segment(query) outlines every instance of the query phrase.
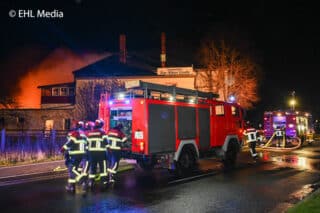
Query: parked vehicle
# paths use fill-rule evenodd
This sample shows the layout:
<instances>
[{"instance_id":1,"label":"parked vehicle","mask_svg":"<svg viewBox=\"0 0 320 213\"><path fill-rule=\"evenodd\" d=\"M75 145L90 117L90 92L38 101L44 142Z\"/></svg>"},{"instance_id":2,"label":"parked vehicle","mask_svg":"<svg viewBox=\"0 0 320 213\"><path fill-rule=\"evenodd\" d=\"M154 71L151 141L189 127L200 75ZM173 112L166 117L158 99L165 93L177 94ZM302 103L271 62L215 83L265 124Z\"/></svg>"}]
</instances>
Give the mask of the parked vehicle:
<instances>
[{"instance_id":1,"label":"parked vehicle","mask_svg":"<svg viewBox=\"0 0 320 213\"><path fill-rule=\"evenodd\" d=\"M218 95L199 91L138 81L126 82L126 91L110 94L102 94L99 106L99 117L106 121L105 129L108 129L121 122L124 127L124 132L128 139L128 145L126 151L126 158L136 159L139 165L145 169L151 169L157 165L175 172L182 175L188 173L195 169L199 158L210 156L217 156L222 160L226 168L233 168L236 162L237 155L241 148L244 124L243 115L243 111L239 105L235 103L229 103L217 100Z\"/></svg>"}]
</instances>

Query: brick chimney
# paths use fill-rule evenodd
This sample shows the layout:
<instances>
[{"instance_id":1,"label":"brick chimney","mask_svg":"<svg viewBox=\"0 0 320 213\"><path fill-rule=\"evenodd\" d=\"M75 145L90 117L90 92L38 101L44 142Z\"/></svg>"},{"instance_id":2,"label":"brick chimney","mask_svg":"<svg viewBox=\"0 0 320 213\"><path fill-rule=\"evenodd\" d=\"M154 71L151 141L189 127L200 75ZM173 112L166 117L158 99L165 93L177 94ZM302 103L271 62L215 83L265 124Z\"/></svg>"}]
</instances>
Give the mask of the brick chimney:
<instances>
[{"instance_id":1,"label":"brick chimney","mask_svg":"<svg viewBox=\"0 0 320 213\"><path fill-rule=\"evenodd\" d=\"M161 35L161 53L160 55L161 67L165 67L166 65L166 36L164 32L162 32Z\"/></svg>"},{"instance_id":2,"label":"brick chimney","mask_svg":"<svg viewBox=\"0 0 320 213\"><path fill-rule=\"evenodd\" d=\"M119 39L120 41L120 55L119 60L120 58L120 63L124 63L125 65L126 61L126 57L127 53L126 46L126 36L123 34L121 34Z\"/></svg>"}]
</instances>

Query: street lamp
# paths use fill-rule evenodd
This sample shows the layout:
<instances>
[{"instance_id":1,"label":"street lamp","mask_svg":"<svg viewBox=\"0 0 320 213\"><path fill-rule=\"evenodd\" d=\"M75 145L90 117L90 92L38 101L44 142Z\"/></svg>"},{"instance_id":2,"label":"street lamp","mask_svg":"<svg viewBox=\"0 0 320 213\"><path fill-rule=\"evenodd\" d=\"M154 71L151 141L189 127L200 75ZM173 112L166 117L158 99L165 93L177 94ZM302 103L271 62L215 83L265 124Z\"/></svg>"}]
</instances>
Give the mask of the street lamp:
<instances>
[{"instance_id":1,"label":"street lamp","mask_svg":"<svg viewBox=\"0 0 320 213\"><path fill-rule=\"evenodd\" d=\"M289 103L292 108L292 111L296 110L295 109L296 102L295 95L295 91L294 91L291 93L292 97L292 98Z\"/></svg>"},{"instance_id":2,"label":"street lamp","mask_svg":"<svg viewBox=\"0 0 320 213\"><path fill-rule=\"evenodd\" d=\"M295 110L296 100L295 99L291 99L289 105L290 103L290 107L291 105L293 112Z\"/></svg>"}]
</instances>

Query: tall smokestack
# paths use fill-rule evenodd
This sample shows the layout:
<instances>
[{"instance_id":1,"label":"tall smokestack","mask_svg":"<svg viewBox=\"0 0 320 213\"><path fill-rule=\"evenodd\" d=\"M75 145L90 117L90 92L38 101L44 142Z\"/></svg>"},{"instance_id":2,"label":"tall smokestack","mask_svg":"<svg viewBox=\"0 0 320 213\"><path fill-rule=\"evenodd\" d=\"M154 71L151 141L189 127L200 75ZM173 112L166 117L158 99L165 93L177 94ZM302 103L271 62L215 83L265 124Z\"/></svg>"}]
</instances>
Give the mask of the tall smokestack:
<instances>
[{"instance_id":1,"label":"tall smokestack","mask_svg":"<svg viewBox=\"0 0 320 213\"><path fill-rule=\"evenodd\" d=\"M126 55L127 54L126 47L126 36L123 34L121 34L120 37L120 63L126 63Z\"/></svg>"},{"instance_id":2,"label":"tall smokestack","mask_svg":"<svg viewBox=\"0 0 320 213\"><path fill-rule=\"evenodd\" d=\"M166 36L164 32L162 32L161 35L161 53L160 57L161 63L161 67L165 67L166 65Z\"/></svg>"}]
</instances>

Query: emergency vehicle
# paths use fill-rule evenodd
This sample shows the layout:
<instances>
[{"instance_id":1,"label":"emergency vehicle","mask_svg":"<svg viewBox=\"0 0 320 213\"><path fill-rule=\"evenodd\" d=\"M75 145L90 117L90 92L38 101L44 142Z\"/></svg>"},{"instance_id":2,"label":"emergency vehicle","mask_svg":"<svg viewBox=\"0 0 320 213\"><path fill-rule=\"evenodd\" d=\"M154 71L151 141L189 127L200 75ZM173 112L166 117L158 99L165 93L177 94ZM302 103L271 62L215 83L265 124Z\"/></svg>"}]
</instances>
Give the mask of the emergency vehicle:
<instances>
[{"instance_id":1,"label":"emergency vehicle","mask_svg":"<svg viewBox=\"0 0 320 213\"><path fill-rule=\"evenodd\" d=\"M124 128L124 132L128 139L128 149L130 153L126 158L136 159L138 164L145 169L152 169L155 165L159 165L163 168L167 168L180 174L188 173L196 167L198 158L215 155L223 160L224 164L227 168L232 168L235 164L237 155L241 148L244 123L243 116L243 111L239 105L235 103L229 103L216 100L219 95L194 90L149 83L138 80L126 82L126 91L110 94L102 94L99 106L99 117L105 120L105 130L111 128L117 124L122 122Z\"/></svg>"},{"instance_id":2,"label":"emergency vehicle","mask_svg":"<svg viewBox=\"0 0 320 213\"><path fill-rule=\"evenodd\" d=\"M276 129L285 129L285 134L287 138L295 138L299 137L302 141L313 142L313 133L314 133L311 114L306 112L292 111L268 111L264 113L264 132L267 139L271 137Z\"/></svg>"}]
</instances>

